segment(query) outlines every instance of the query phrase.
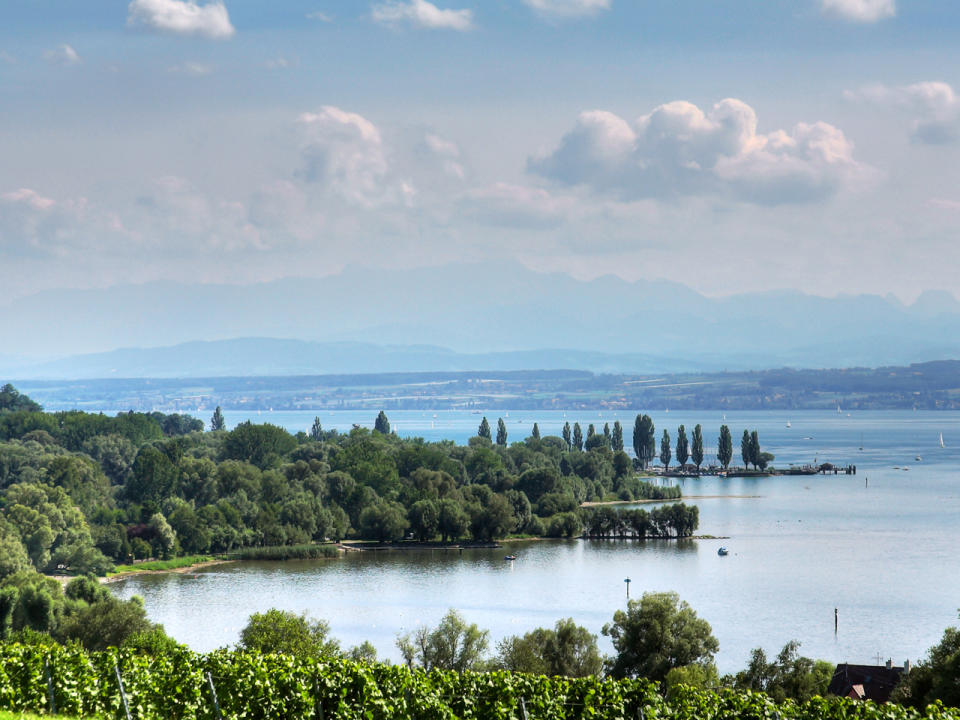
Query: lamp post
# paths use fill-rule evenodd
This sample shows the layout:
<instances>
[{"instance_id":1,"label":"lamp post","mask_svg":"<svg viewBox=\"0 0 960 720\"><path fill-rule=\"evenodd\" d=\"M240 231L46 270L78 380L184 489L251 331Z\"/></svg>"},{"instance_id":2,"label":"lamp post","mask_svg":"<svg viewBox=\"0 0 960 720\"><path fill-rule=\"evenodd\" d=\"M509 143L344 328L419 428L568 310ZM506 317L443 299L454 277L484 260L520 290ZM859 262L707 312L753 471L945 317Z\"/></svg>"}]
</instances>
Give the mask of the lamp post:
<instances>
[{"instance_id":1,"label":"lamp post","mask_svg":"<svg viewBox=\"0 0 960 720\"><path fill-rule=\"evenodd\" d=\"M628 576L624 581L626 585L626 596L629 601L630 595L630 589L629 591L631 579Z\"/></svg>"}]
</instances>

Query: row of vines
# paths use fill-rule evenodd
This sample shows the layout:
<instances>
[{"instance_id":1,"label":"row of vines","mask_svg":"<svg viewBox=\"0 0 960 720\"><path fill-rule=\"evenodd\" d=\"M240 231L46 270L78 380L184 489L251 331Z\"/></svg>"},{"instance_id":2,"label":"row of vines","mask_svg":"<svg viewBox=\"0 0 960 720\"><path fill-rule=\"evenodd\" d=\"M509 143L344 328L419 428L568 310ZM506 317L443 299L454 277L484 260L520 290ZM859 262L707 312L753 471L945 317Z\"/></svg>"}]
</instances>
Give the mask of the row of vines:
<instances>
[{"instance_id":1,"label":"row of vines","mask_svg":"<svg viewBox=\"0 0 960 720\"><path fill-rule=\"evenodd\" d=\"M923 714L897 706L818 698L804 704L776 704L763 694L728 690L717 692L678 687L662 698L655 684L643 680L571 679L496 672L484 673L426 672L399 666L355 663L338 659L312 660L279 655L261 655L225 650L203 655L181 650L151 656L122 650L90 653L78 647L0 644L0 710L50 712L52 703L58 713L109 718L146 718L214 720L240 718L247 720L286 718L333 720L393 720L400 717L422 720L599 720L672 718L677 720L754 719L906 720L911 719L960 720L960 711L931 704ZM121 697L121 681L128 708Z\"/></svg>"}]
</instances>

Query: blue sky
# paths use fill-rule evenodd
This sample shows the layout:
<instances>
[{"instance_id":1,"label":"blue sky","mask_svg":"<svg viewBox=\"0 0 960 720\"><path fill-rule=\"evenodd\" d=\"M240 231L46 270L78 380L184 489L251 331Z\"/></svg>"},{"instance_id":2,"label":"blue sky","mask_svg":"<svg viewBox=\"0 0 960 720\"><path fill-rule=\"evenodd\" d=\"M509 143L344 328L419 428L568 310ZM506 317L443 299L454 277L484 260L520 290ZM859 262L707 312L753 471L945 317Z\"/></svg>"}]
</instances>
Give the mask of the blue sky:
<instances>
[{"instance_id":1,"label":"blue sky","mask_svg":"<svg viewBox=\"0 0 960 720\"><path fill-rule=\"evenodd\" d=\"M960 290L960 162L960 71L960 3L926 0L435 0L253 2L6 0L0 8L0 291L9 298L46 288L100 286L165 278L197 282L252 282L292 275L321 277L352 263L404 268L501 257L586 278L613 272L627 279L667 278L713 295L788 287L828 296L840 292L894 293L908 300L924 289Z\"/></svg>"}]
</instances>

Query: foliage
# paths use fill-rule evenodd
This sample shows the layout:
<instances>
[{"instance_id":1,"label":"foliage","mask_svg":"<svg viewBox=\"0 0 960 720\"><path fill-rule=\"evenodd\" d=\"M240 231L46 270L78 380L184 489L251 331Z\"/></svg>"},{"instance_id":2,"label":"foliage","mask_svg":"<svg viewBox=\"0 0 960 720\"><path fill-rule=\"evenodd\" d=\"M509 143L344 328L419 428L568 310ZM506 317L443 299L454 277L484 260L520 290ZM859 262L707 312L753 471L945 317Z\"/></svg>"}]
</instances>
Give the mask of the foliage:
<instances>
[{"instance_id":1,"label":"foliage","mask_svg":"<svg viewBox=\"0 0 960 720\"><path fill-rule=\"evenodd\" d=\"M229 557L239 560L261 560L266 561L299 560L330 558L339 557L340 552L334 545L322 545L308 544L306 545L297 545L254 547L243 548L230 554Z\"/></svg>"},{"instance_id":2,"label":"foliage","mask_svg":"<svg viewBox=\"0 0 960 720\"><path fill-rule=\"evenodd\" d=\"M655 455L654 424L651 418L647 415L642 415L638 414L635 419L633 435L633 446L636 458L640 464L641 468L645 470Z\"/></svg>"},{"instance_id":3,"label":"foliage","mask_svg":"<svg viewBox=\"0 0 960 720\"><path fill-rule=\"evenodd\" d=\"M575 624L572 618L558 620L554 629L538 628L522 636L510 636L498 643L495 665L509 671L570 677L584 677L600 674L603 664L597 645L597 638L585 628Z\"/></svg>"},{"instance_id":4,"label":"foliage","mask_svg":"<svg viewBox=\"0 0 960 720\"><path fill-rule=\"evenodd\" d=\"M712 663L713 654L718 650L719 645L708 622L698 617L691 607L674 592L657 593L647 592L641 599L628 601L626 611L616 610L612 623L604 625L602 632L610 637L617 654L608 662L608 672L615 677L644 677L655 680L663 680L671 669L694 664L706 665Z\"/></svg>"},{"instance_id":5,"label":"foliage","mask_svg":"<svg viewBox=\"0 0 960 720\"><path fill-rule=\"evenodd\" d=\"M949 706L960 707L960 642L960 628L952 627L946 629L940 642L929 649L926 659L915 667L902 679L891 697L892 701L910 705L919 709L933 702L941 702Z\"/></svg>"},{"instance_id":6,"label":"foliage","mask_svg":"<svg viewBox=\"0 0 960 720\"><path fill-rule=\"evenodd\" d=\"M778 702L782 702L787 699L805 701L817 696L825 695L834 671L834 665L823 661L816 661L799 655L800 642L790 640L772 662L768 662L762 648L756 648L751 653L751 659L747 668L736 675L735 684L736 688L765 692Z\"/></svg>"},{"instance_id":7,"label":"foliage","mask_svg":"<svg viewBox=\"0 0 960 720\"><path fill-rule=\"evenodd\" d=\"M226 430L226 423L220 406L218 404L211 418L210 425L210 431L222 431Z\"/></svg>"},{"instance_id":8,"label":"foliage","mask_svg":"<svg viewBox=\"0 0 960 720\"><path fill-rule=\"evenodd\" d=\"M692 434L691 458L697 469L698 474L704 458L704 449L702 431L701 425L697 423Z\"/></svg>"},{"instance_id":9,"label":"foliage","mask_svg":"<svg viewBox=\"0 0 960 720\"><path fill-rule=\"evenodd\" d=\"M722 425L719 432L717 457L724 469L727 469L733 457L732 435L727 425Z\"/></svg>"},{"instance_id":10,"label":"foliage","mask_svg":"<svg viewBox=\"0 0 960 720\"><path fill-rule=\"evenodd\" d=\"M329 624L322 620L311 620L305 614L299 615L273 608L263 613L255 613L250 616L248 623L241 632L239 646L243 650L260 653L284 653L299 658L318 658L339 655L340 651L338 642L329 637Z\"/></svg>"},{"instance_id":11,"label":"foliage","mask_svg":"<svg viewBox=\"0 0 960 720\"><path fill-rule=\"evenodd\" d=\"M475 624L467 624L466 620L456 611L451 609L443 617L437 627L431 630L425 626L420 626L415 631L397 637L397 645L408 667L420 666L428 670L441 669L462 672L477 668L482 664L483 656L487 649L489 632L481 629Z\"/></svg>"},{"instance_id":12,"label":"foliage","mask_svg":"<svg viewBox=\"0 0 960 720\"><path fill-rule=\"evenodd\" d=\"M387 435L391 433L391 426L386 414L381 410L376 417L374 425L374 430L382 434Z\"/></svg>"}]
</instances>

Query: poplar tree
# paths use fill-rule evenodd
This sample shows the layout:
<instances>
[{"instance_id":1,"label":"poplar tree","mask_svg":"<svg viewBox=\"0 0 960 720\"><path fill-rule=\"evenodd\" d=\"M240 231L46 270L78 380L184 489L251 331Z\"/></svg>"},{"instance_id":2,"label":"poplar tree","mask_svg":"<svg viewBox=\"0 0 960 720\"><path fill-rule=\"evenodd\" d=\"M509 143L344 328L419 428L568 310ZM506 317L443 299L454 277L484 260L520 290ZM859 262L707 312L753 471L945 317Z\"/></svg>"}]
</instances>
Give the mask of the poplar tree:
<instances>
[{"instance_id":1,"label":"poplar tree","mask_svg":"<svg viewBox=\"0 0 960 720\"><path fill-rule=\"evenodd\" d=\"M322 427L318 416L316 416L310 430L310 435L311 439L318 441L322 439Z\"/></svg>"},{"instance_id":2,"label":"poplar tree","mask_svg":"<svg viewBox=\"0 0 960 720\"><path fill-rule=\"evenodd\" d=\"M568 450L572 449L572 441L571 428L569 422L565 422L562 432L562 437L567 444Z\"/></svg>"},{"instance_id":3,"label":"poplar tree","mask_svg":"<svg viewBox=\"0 0 960 720\"><path fill-rule=\"evenodd\" d=\"M664 429L660 444L660 451L659 458L664 467L665 471L668 467L672 457L671 448L671 440L668 431Z\"/></svg>"},{"instance_id":4,"label":"poplar tree","mask_svg":"<svg viewBox=\"0 0 960 720\"><path fill-rule=\"evenodd\" d=\"M587 432L586 439L589 440L596 435L595 425L591 423L588 426Z\"/></svg>"},{"instance_id":5,"label":"poplar tree","mask_svg":"<svg viewBox=\"0 0 960 720\"><path fill-rule=\"evenodd\" d=\"M486 417L484 416L479 426L478 431L478 436L491 440L491 429L488 421Z\"/></svg>"},{"instance_id":6,"label":"poplar tree","mask_svg":"<svg viewBox=\"0 0 960 720\"><path fill-rule=\"evenodd\" d=\"M582 451L583 447L583 437L581 428L579 423L575 423L573 429L573 447L577 449L578 451Z\"/></svg>"},{"instance_id":7,"label":"poplar tree","mask_svg":"<svg viewBox=\"0 0 960 720\"><path fill-rule=\"evenodd\" d=\"M717 452L718 460L726 471L732 459L733 455L732 435L727 425L721 425L718 443L718 448Z\"/></svg>"},{"instance_id":8,"label":"poplar tree","mask_svg":"<svg viewBox=\"0 0 960 720\"><path fill-rule=\"evenodd\" d=\"M218 405L215 410L211 419L210 426L210 431L216 431L225 430L226 428L225 420L220 406Z\"/></svg>"},{"instance_id":9,"label":"poplar tree","mask_svg":"<svg viewBox=\"0 0 960 720\"><path fill-rule=\"evenodd\" d=\"M761 451L758 433L755 429L750 436L750 457L755 469L759 469L759 466L761 458Z\"/></svg>"},{"instance_id":10,"label":"poplar tree","mask_svg":"<svg viewBox=\"0 0 960 720\"><path fill-rule=\"evenodd\" d=\"M685 426L681 424L678 429L676 444L676 456L677 462L681 467L684 466L689 458L689 447L688 440L685 429Z\"/></svg>"},{"instance_id":11,"label":"poplar tree","mask_svg":"<svg viewBox=\"0 0 960 720\"><path fill-rule=\"evenodd\" d=\"M505 424L502 418L498 418L498 428L496 438L496 444L500 446L506 446L507 442L507 429Z\"/></svg>"},{"instance_id":12,"label":"poplar tree","mask_svg":"<svg viewBox=\"0 0 960 720\"><path fill-rule=\"evenodd\" d=\"M619 419L614 423L612 439L612 448L614 452L621 452L624 450L623 435L623 429Z\"/></svg>"},{"instance_id":13,"label":"poplar tree","mask_svg":"<svg viewBox=\"0 0 960 720\"><path fill-rule=\"evenodd\" d=\"M691 458L696 466L698 476L700 472L700 467L704 458L704 450L701 424L697 424L694 429L692 436L692 441Z\"/></svg>"},{"instance_id":14,"label":"poplar tree","mask_svg":"<svg viewBox=\"0 0 960 720\"><path fill-rule=\"evenodd\" d=\"M655 457L656 447L654 432L654 424L651 418L647 415L642 415L638 414L635 421L633 439L633 445L636 456L644 471L648 466L651 460Z\"/></svg>"},{"instance_id":15,"label":"poplar tree","mask_svg":"<svg viewBox=\"0 0 960 720\"><path fill-rule=\"evenodd\" d=\"M382 434L386 435L390 434L390 423L385 413L382 409L378 414L378 415L375 421L374 430Z\"/></svg>"},{"instance_id":16,"label":"poplar tree","mask_svg":"<svg viewBox=\"0 0 960 720\"><path fill-rule=\"evenodd\" d=\"M752 459L751 448L751 440L749 431L745 429L742 436L741 443L741 454L745 469L748 468Z\"/></svg>"},{"instance_id":17,"label":"poplar tree","mask_svg":"<svg viewBox=\"0 0 960 720\"><path fill-rule=\"evenodd\" d=\"M541 436L539 428L537 423L535 422L533 426L532 433L532 437L533 437L539 440Z\"/></svg>"}]
</instances>

